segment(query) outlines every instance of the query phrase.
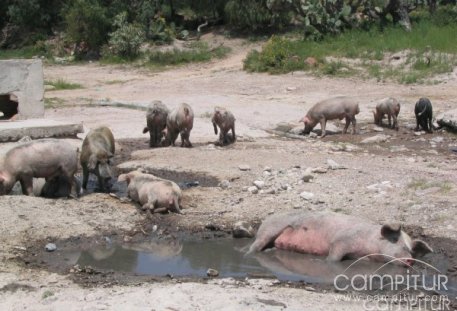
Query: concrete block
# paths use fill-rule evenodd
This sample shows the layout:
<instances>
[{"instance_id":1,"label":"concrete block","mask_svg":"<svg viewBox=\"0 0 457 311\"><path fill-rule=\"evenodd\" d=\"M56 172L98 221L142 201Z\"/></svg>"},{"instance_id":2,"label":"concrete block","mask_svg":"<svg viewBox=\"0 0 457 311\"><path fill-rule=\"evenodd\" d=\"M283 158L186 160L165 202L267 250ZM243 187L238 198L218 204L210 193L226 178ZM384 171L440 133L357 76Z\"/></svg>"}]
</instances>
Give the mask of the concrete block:
<instances>
[{"instance_id":1,"label":"concrete block","mask_svg":"<svg viewBox=\"0 0 457 311\"><path fill-rule=\"evenodd\" d=\"M55 137L75 137L79 133L83 133L83 127L82 123L67 123L44 119L27 119L29 120L9 121L4 121L0 122L0 142L16 141L25 136L28 136L33 139Z\"/></svg>"}]
</instances>

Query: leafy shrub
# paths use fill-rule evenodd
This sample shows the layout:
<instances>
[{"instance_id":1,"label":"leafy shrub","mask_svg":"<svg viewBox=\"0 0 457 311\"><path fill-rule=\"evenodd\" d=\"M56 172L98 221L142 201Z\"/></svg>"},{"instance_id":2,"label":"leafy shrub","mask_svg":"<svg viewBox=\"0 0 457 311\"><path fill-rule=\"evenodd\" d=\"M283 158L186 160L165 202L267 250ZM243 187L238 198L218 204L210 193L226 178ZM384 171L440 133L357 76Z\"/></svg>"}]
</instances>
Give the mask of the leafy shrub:
<instances>
[{"instance_id":1,"label":"leafy shrub","mask_svg":"<svg viewBox=\"0 0 457 311\"><path fill-rule=\"evenodd\" d=\"M455 24L457 23L457 6L440 6L434 13L431 18L433 23L438 26L445 26Z\"/></svg>"},{"instance_id":2,"label":"leafy shrub","mask_svg":"<svg viewBox=\"0 0 457 311\"><path fill-rule=\"evenodd\" d=\"M98 52L103 44L106 43L110 26L109 21L106 14L107 10L99 4L97 0L75 0L70 6L65 15L66 33L70 41L76 44L76 57L80 58L84 56L89 52L94 51Z\"/></svg>"},{"instance_id":3,"label":"leafy shrub","mask_svg":"<svg viewBox=\"0 0 457 311\"><path fill-rule=\"evenodd\" d=\"M123 12L115 17L114 21L113 26L118 28L114 32L110 33L109 46L113 54L119 56L132 59L138 56L139 54L141 44L145 41L145 34L143 30L140 25L132 24L127 22L127 13Z\"/></svg>"},{"instance_id":4,"label":"leafy shrub","mask_svg":"<svg viewBox=\"0 0 457 311\"><path fill-rule=\"evenodd\" d=\"M234 27L243 30L251 30L255 31L267 28L278 28L288 23L290 19L289 15L284 10L273 11L268 8L265 0L229 0L225 7L225 15L228 23Z\"/></svg>"}]
</instances>

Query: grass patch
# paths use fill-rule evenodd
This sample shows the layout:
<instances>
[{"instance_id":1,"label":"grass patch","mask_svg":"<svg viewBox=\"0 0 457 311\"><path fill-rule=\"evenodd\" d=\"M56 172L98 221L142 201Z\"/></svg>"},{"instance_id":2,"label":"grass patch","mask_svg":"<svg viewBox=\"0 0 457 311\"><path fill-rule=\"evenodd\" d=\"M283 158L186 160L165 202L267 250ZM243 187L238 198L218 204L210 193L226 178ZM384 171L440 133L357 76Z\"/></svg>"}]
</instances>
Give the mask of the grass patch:
<instances>
[{"instance_id":1,"label":"grass patch","mask_svg":"<svg viewBox=\"0 0 457 311\"><path fill-rule=\"evenodd\" d=\"M432 181L430 182L424 179L414 179L406 186L409 188L415 190L424 190L429 188L436 187L440 188L440 192L445 193L449 193L452 189L453 187L451 182L445 181Z\"/></svg>"},{"instance_id":2,"label":"grass patch","mask_svg":"<svg viewBox=\"0 0 457 311\"><path fill-rule=\"evenodd\" d=\"M189 63L210 61L212 59L219 59L225 57L230 50L230 48L222 46L222 45L215 48L210 49L206 43L202 42L196 42L191 45L189 49L174 49L170 51L159 51L150 53L147 57L147 64L154 67L160 67L172 65L180 65Z\"/></svg>"},{"instance_id":3,"label":"grass patch","mask_svg":"<svg viewBox=\"0 0 457 311\"><path fill-rule=\"evenodd\" d=\"M400 27L390 27L381 32L377 27L368 31L358 30L350 30L338 36L329 36L318 42L289 39L285 37L273 36L265 45L261 51L251 51L244 61L244 69L250 72L266 72L274 74L286 73L292 71L303 70L326 75L359 75L362 70L365 78L374 78L378 80L393 80L404 84L423 82L434 75L451 72L457 64L457 41L454 36L457 31L457 23L441 26L437 26L426 19L414 24L411 32L406 32ZM306 58L312 58L318 61L318 66L309 66ZM389 58L392 54L404 51L398 61ZM348 63L345 59L353 60Z\"/></svg>"},{"instance_id":4,"label":"grass patch","mask_svg":"<svg viewBox=\"0 0 457 311\"><path fill-rule=\"evenodd\" d=\"M45 84L53 86L55 88L52 90L67 90L78 89L83 88L81 84L73 83L68 82L62 79L57 79L59 80L51 81L46 81Z\"/></svg>"},{"instance_id":5,"label":"grass patch","mask_svg":"<svg viewBox=\"0 0 457 311\"><path fill-rule=\"evenodd\" d=\"M0 49L0 58L1 60L10 59L29 59L43 56L46 57L48 56L42 49L35 46L28 46L18 49Z\"/></svg>"}]
</instances>

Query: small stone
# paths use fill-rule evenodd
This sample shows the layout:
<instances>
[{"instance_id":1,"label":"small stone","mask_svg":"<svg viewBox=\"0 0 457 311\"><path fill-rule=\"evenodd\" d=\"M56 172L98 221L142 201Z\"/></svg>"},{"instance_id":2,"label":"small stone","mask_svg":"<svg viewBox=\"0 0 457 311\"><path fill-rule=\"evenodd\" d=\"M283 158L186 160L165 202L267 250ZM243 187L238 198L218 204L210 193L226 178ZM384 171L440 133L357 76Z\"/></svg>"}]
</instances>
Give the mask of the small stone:
<instances>
[{"instance_id":1,"label":"small stone","mask_svg":"<svg viewBox=\"0 0 457 311\"><path fill-rule=\"evenodd\" d=\"M292 86L288 87L285 89L288 91L294 91L298 88L294 87L290 87Z\"/></svg>"},{"instance_id":2,"label":"small stone","mask_svg":"<svg viewBox=\"0 0 457 311\"><path fill-rule=\"evenodd\" d=\"M29 136L23 136L19 141L18 139L18 143L23 143L32 141L32 138Z\"/></svg>"},{"instance_id":3,"label":"small stone","mask_svg":"<svg viewBox=\"0 0 457 311\"><path fill-rule=\"evenodd\" d=\"M57 246L53 243L48 243L47 245L46 243L45 250L48 252L52 252L56 250L57 250Z\"/></svg>"},{"instance_id":4,"label":"small stone","mask_svg":"<svg viewBox=\"0 0 457 311\"><path fill-rule=\"evenodd\" d=\"M216 277L220 274L219 273L216 269L209 268L207 271L207 276L212 277Z\"/></svg>"},{"instance_id":5,"label":"small stone","mask_svg":"<svg viewBox=\"0 0 457 311\"><path fill-rule=\"evenodd\" d=\"M269 189L264 191L266 192L263 193L268 194L275 194L276 192L277 191L273 188Z\"/></svg>"},{"instance_id":6,"label":"small stone","mask_svg":"<svg viewBox=\"0 0 457 311\"><path fill-rule=\"evenodd\" d=\"M334 170L342 169L346 169L347 168L339 164L333 160L332 159L328 159L327 161L328 167L329 169Z\"/></svg>"},{"instance_id":7,"label":"small stone","mask_svg":"<svg viewBox=\"0 0 457 311\"><path fill-rule=\"evenodd\" d=\"M382 134L379 134L377 135L363 139L361 142L362 144L377 143L386 142L390 136Z\"/></svg>"},{"instance_id":8,"label":"small stone","mask_svg":"<svg viewBox=\"0 0 457 311\"><path fill-rule=\"evenodd\" d=\"M312 173L316 173L321 174L327 173L327 169L322 167L315 167L317 168L312 168L311 171Z\"/></svg>"},{"instance_id":9,"label":"small stone","mask_svg":"<svg viewBox=\"0 0 457 311\"><path fill-rule=\"evenodd\" d=\"M265 186L265 182L260 180L257 180L252 183L259 189L259 190L264 188Z\"/></svg>"},{"instance_id":10,"label":"small stone","mask_svg":"<svg viewBox=\"0 0 457 311\"><path fill-rule=\"evenodd\" d=\"M153 225L152 230L152 232L156 232L158 228L158 226L157 225Z\"/></svg>"},{"instance_id":11,"label":"small stone","mask_svg":"<svg viewBox=\"0 0 457 311\"><path fill-rule=\"evenodd\" d=\"M272 168L268 166L267 166L266 167L265 166L263 170L265 171L270 172L272 171Z\"/></svg>"},{"instance_id":12,"label":"small stone","mask_svg":"<svg viewBox=\"0 0 457 311\"><path fill-rule=\"evenodd\" d=\"M254 230L250 224L244 221L237 221L239 222L235 223L232 233L233 237L236 238L251 238L255 236Z\"/></svg>"},{"instance_id":13,"label":"small stone","mask_svg":"<svg viewBox=\"0 0 457 311\"><path fill-rule=\"evenodd\" d=\"M378 126L374 126L373 129L373 131L378 132L383 132L384 130L384 129Z\"/></svg>"},{"instance_id":14,"label":"small stone","mask_svg":"<svg viewBox=\"0 0 457 311\"><path fill-rule=\"evenodd\" d=\"M271 176L271 172L267 171L263 171L262 175L264 176L262 177L267 177Z\"/></svg>"},{"instance_id":15,"label":"small stone","mask_svg":"<svg viewBox=\"0 0 457 311\"><path fill-rule=\"evenodd\" d=\"M241 165L238 166L239 170L244 171L249 171L251 169L249 165L243 165L245 164Z\"/></svg>"},{"instance_id":16,"label":"small stone","mask_svg":"<svg viewBox=\"0 0 457 311\"><path fill-rule=\"evenodd\" d=\"M227 180L223 180L219 183L219 187L223 188L221 189L226 189L230 188L230 182Z\"/></svg>"},{"instance_id":17,"label":"small stone","mask_svg":"<svg viewBox=\"0 0 457 311\"><path fill-rule=\"evenodd\" d=\"M311 174L306 174L304 175L303 175L301 179L305 182L310 182L313 178L314 180L314 176Z\"/></svg>"},{"instance_id":18,"label":"small stone","mask_svg":"<svg viewBox=\"0 0 457 311\"><path fill-rule=\"evenodd\" d=\"M316 138L318 135L316 133L312 132L310 132L309 135L310 138Z\"/></svg>"},{"instance_id":19,"label":"small stone","mask_svg":"<svg viewBox=\"0 0 457 311\"><path fill-rule=\"evenodd\" d=\"M315 290L316 292L315 288L314 288L310 286L306 286L305 289L305 290L314 292Z\"/></svg>"},{"instance_id":20,"label":"small stone","mask_svg":"<svg viewBox=\"0 0 457 311\"><path fill-rule=\"evenodd\" d=\"M311 192L303 191L304 192L300 193L300 197L303 199L308 201L314 198L315 195L312 193Z\"/></svg>"},{"instance_id":21,"label":"small stone","mask_svg":"<svg viewBox=\"0 0 457 311\"><path fill-rule=\"evenodd\" d=\"M123 241L126 242L130 242L132 239L132 237L130 236L124 236Z\"/></svg>"},{"instance_id":22,"label":"small stone","mask_svg":"<svg viewBox=\"0 0 457 311\"><path fill-rule=\"evenodd\" d=\"M250 186L252 187L248 187L247 191L251 193L252 194L257 194L259 190L256 186Z\"/></svg>"}]
</instances>

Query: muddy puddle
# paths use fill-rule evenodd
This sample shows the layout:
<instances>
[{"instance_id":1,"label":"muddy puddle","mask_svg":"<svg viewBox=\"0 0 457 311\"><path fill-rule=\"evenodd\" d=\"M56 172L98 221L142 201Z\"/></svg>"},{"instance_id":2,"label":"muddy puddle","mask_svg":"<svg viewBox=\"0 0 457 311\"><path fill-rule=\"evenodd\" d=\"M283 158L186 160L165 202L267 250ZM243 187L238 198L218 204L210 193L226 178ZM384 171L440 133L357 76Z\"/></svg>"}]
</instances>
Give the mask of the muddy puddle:
<instances>
[{"instance_id":1,"label":"muddy puddle","mask_svg":"<svg viewBox=\"0 0 457 311\"><path fill-rule=\"evenodd\" d=\"M131 274L137 276L206 278L208 269L218 270L218 277L231 277L243 279L249 277L276 278L281 281L314 284L344 291L353 286L363 287L367 279L373 284L367 291L402 291L406 288L422 291L430 291L451 297L457 297L457 283L443 275L440 269L446 270L448 263L443 256L424 257L425 262L433 262L433 265L417 264L407 269L399 265L378 263L364 260L347 260L336 263L328 263L325 258L274 249L259 253L246 255L247 249L253 240L248 239L217 238L211 239L163 239L151 238L140 242L130 243L116 243L106 237L91 247L78 248L74 246L59 246L55 252L40 251L37 259L50 271L87 271L88 267L90 271ZM435 284L442 283L446 281L446 288L434 288ZM392 280L396 288L387 286ZM369 276L381 276L372 279ZM352 284L353 279L357 282Z\"/></svg>"}]
</instances>

